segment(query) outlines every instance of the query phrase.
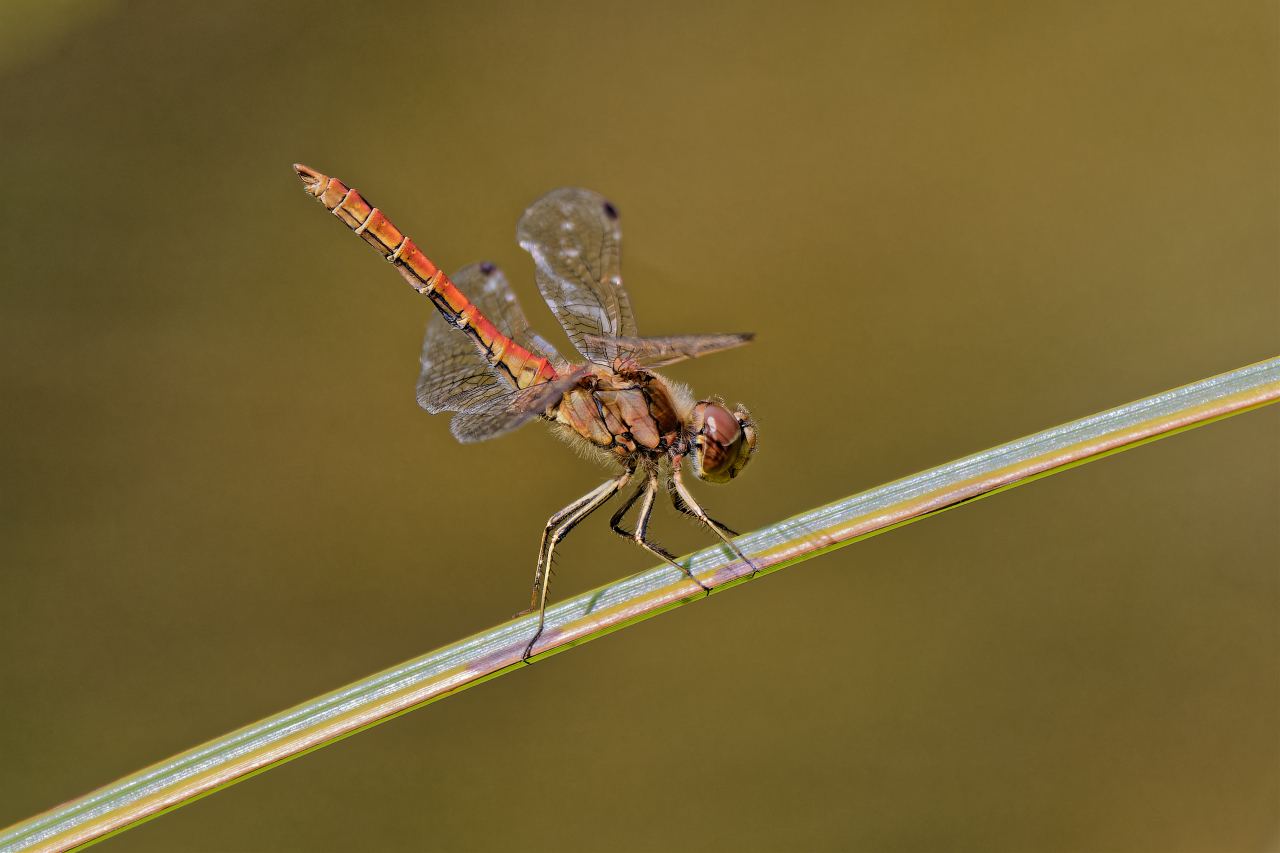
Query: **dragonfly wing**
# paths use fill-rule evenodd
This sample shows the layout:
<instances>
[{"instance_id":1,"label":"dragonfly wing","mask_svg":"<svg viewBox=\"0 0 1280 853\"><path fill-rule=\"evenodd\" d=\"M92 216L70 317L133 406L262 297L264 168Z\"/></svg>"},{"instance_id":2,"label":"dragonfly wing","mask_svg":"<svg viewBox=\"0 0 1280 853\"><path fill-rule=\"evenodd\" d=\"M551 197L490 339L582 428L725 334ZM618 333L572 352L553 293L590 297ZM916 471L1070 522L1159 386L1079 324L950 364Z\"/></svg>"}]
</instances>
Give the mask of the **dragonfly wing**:
<instances>
[{"instance_id":1,"label":"dragonfly wing","mask_svg":"<svg viewBox=\"0 0 1280 853\"><path fill-rule=\"evenodd\" d=\"M491 373L486 360L467 336L436 315L428 321L421 360L422 368L417 387L417 398L420 406L433 414L445 411L456 411L477 400L503 393L508 387L496 376Z\"/></svg>"},{"instance_id":2,"label":"dragonfly wing","mask_svg":"<svg viewBox=\"0 0 1280 853\"><path fill-rule=\"evenodd\" d=\"M534 202L521 217L517 231L518 243L533 256L536 265L535 276L541 293L576 348L588 359L599 362L604 358L586 339L588 335L598 338L633 337L637 335L633 312L620 275L620 228L617 210L602 196L583 189L561 188L552 191Z\"/></svg>"},{"instance_id":3,"label":"dragonfly wing","mask_svg":"<svg viewBox=\"0 0 1280 853\"><path fill-rule=\"evenodd\" d=\"M590 370L586 364L569 373L551 381L519 390L508 390L504 393L487 399L478 399L455 415L450 424L450 430L457 440L464 443L471 443L489 439L510 431L543 414L560 400Z\"/></svg>"},{"instance_id":4,"label":"dragonfly wing","mask_svg":"<svg viewBox=\"0 0 1280 853\"><path fill-rule=\"evenodd\" d=\"M424 347L422 372L417 387L417 398L420 406L433 414L445 411L457 411L479 401L503 394L508 390L508 386L489 372L488 364L475 351L474 345L453 329L457 338L464 338L460 343L452 341L432 348L430 338Z\"/></svg>"},{"instance_id":5,"label":"dragonfly wing","mask_svg":"<svg viewBox=\"0 0 1280 853\"><path fill-rule=\"evenodd\" d=\"M753 339L754 334L741 334L693 335L638 338L606 338L593 335L585 335L588 345L605 356L609 364L617 358L634 360L640 367L651 368L661 367L692 358L744 345Z\"/></svg>"},{"instance_id":6,"label":"dragonfly wing","mask_svg":"<svg viewBox=\"0 0 1280 853\"><path fill-rule=\"evenodd\" d=\"M500 375L493 373L487 360L470 337L450 324L436 312L428 321L421 360L422 368L417 388L418 403L433 414L443 411L458 411L503 395L511 388ZM456 287L504 334L536 355L557 362L561 360L554 349L531 330L505 277L494 265L486 262L464 267L451 277Z\"/></svg>"}]
</instances>

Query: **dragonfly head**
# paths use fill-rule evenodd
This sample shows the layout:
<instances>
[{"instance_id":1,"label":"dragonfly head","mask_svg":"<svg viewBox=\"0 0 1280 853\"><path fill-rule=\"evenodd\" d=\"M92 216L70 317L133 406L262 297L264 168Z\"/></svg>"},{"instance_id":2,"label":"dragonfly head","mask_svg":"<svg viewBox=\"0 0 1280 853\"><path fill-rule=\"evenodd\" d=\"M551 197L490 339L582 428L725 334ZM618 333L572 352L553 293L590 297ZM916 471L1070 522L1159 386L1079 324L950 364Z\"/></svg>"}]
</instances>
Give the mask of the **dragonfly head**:
<instances>
[{"instance_id":1,"label":"dragonfly head","mask_svg":"<svg viewBox=\"0 0 1280 853\"><path fill-rule=\"evenodd\" d=\"M698 478L716 483L726 483L738 475L747 463L756 446L756 430L747 410L740 405L732 413L716 400L703 400L695 405L689 427L693 434L694 473Z\"/></svg>"}]
</instances>

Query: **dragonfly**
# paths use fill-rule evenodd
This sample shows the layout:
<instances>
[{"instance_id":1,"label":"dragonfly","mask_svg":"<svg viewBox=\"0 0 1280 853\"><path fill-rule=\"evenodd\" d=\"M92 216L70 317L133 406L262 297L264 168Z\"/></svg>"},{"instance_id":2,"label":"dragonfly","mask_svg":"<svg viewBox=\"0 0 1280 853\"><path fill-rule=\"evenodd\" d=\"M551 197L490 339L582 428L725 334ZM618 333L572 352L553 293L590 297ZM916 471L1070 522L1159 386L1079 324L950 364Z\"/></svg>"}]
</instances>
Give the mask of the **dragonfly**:
<instances>
[{"instance_id":1,"label":"dragonfly","mask_svg":"<svg viewBox=\"0 0 1280 853\"><path fill-rule=\"evenodd\" d=\"M756 450L756 427L746 407L729 408L720 398L695 399L687 387L658 375L653 369L749 343L752 333L639 337L632 307L620 273L621 233L617 208L602 196L584 189L559 188L539 198L522 214L517 227L517 242L533 256L537 288L584 362L566 360L528 324L504 275L490 262L475 263L447 277L381 211L344 183L300 164L293 165L307 192L381 254L417 292L427 296L438 310L427 323L417 390L418 403L430 413L454 412L449 430L463 444L494 438L539 418L586 454L621 472L550 517L538 553L530 608L517 616L538 612L538 626L521 659L527 662L544 630L553 554L560 542L579 523L635 480L636 488L610 520L610 529L678 569L709 594L711 590L648 535L650 516L659 493L667 494L675 509L706 526L754 572L754 566L731 537L739 535L709 516L687 488L681 470L688 460L697 479L724 484L739 476ZM626 516L638 505L635 527L626 529Z\"/></svg>"}]
</instances>

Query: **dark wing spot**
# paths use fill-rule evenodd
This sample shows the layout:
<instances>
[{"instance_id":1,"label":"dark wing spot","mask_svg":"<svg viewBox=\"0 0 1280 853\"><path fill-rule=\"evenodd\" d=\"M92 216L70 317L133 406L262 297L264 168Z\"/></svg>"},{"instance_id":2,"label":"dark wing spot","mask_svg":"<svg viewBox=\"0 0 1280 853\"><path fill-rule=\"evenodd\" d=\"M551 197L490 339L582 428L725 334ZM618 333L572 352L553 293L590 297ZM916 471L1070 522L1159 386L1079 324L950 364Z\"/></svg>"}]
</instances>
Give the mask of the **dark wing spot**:
<instances>
[{"instance_id":1,"label":"dark wing spot","mask_svg":"<svg viewBox=\"0 0 1280 853\"><path fill-rule=\"evenodd\" d=\"M481 262L480 267L481 272L487 276L493 275L497 268L493 263L487 261Z\"/></svg>"},{"instance_id":2,"label":"dark wing spot","mask_svg":"<svg viewBox=\"0 0 1280 853\"><path fill-rule=\"evenodd\" d=\"M603 204L603 209L608 218L616 220L618 217L618 213L615 207L607 200Z\"/></svg>"}]
</instances>

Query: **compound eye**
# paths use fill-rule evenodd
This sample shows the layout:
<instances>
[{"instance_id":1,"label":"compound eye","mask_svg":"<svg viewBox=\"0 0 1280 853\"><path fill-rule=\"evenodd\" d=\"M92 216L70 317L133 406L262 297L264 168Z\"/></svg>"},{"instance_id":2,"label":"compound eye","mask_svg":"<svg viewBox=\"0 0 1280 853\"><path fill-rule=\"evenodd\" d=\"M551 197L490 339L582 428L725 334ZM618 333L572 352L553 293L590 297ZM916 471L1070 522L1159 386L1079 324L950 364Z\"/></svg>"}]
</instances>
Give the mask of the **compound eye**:
<instances>
[{"instance_id":1,"label":"compound eye","mask_svg":"<svg viewBox=\"0 0 1280 853\"><path fill-rule=\"evenodd\" d=\"M703 434L723 447L727 447L739 439L742 433L740 425L737 420L728 410L716 403L710 403L704 411L704 419Z\"/></svg>"},{"instance_id":2,"label":"compound eye","mask_svg":"<svg viewBox=\"0 0 1280 853\"><path fill-rule=\"evenodd\" d=\"M728 410L716 403L709 403L704 410L704 421L701 435L704 439L700 444L700 457L701 467L704 473L714 476L723 474L731 468L739 456L743 439L743 431L738 421Z\"/></svg>"}]
</instances>

